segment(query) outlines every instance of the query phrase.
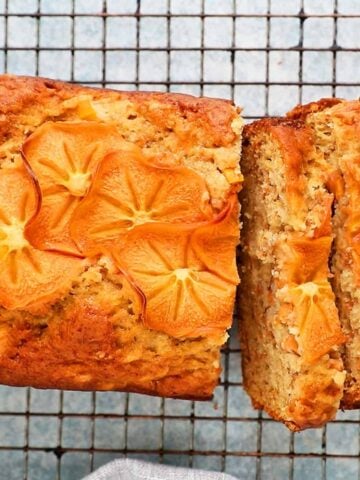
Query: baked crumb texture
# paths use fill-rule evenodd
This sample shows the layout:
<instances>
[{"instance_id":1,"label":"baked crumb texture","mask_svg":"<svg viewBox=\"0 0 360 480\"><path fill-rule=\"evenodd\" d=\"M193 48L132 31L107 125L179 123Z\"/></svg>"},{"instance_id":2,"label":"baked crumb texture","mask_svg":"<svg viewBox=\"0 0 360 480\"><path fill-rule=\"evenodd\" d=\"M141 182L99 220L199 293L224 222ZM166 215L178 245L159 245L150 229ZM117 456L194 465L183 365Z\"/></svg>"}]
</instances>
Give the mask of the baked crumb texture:
<instances>
[{"instance_id":1,"label":"baked crumb texture","mask_svg":"<svg viewBox=\"0 0 360 480\"><path fill-rule=\"evenodd\" d=\"M271 416L282 421L293 431L320 426L335 416L343 394L345 375L340 349L346 338L341 329L333 291L330 282L328 263L333 237L333 228L331 221L333 198L326 185L332 168L316 146L314 131L301 119L274 118L259 121L245 127L242 160L242 169L245 180L241 195L243 227L241 245L241 280L239 299L244 384L256 408L264 408Z\"/></svg>"},{"instance_id":2,"label":"baked crumb texture","mask_svg":"<svg viewBox=\"0 0 360 480\"><path fill-rule=\"evenodd\" d=\"M239 208L237 197L242 181L239 165L242 123L239 110L227 101L174 94L120 92L81 87L45 79L4 75L0 77L0 366L0 382L9 385L86 390L124 390L172 397L205 399L211 397L220 374L220 351L231 323L235 291L238 280L235 253L239 238Z\"/></svg>"},{"instance_id":3,"label":"baked crumb texture","mask_svg":"<svg viewBox=\"0 0 360 480\"><path fill-rule=\"evenodd\" d=\"M328 189L334 194L334 200L332 224L335 238L331 263L331 268L333 276L332 282L336 296L342 328L348 339L346 343L341 350L345 368L347 373L344 392L341 404L342 408L360 408L360 402L360 101L343 101L334 99L325 100L303 107L299 107L288 114L293 118L302 118L313 133L318 154L322 156L330 170L327 182Z\"/></svg>"}]
</instances>

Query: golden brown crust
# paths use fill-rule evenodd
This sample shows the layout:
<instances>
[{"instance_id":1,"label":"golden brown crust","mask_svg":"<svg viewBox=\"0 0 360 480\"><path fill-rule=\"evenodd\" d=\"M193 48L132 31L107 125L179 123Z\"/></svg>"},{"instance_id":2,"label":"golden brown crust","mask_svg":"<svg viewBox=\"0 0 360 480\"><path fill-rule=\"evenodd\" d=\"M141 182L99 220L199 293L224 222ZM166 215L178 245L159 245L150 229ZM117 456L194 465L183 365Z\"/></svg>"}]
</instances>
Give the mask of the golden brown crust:
<instances>
[{"instance_id":1,"label":"golden brown crust","mask_svg":"<svg viewBox=\"0 0 360 480\"><path fill-rule=\"evenodd\" d=\"M205 400L211 398L218 381L220 369L212 370L210 376L208 368L197 368L193 371L178 365L173 375L167 373L163 362L173 360L160 354L145 366L144 362L140 360L125 364L116 344L114 331L111 319L91 306L80 314L71 312L62 321L62 325L51 325L46 334L42 334L43 339L37 338L40 334L34 331L29 324L21 323L9 329L8 334L13 337L13 347L6 350L6 356L0 359L1 371L0 380L2 384L17 386L31 386L37 388L93 391L110 390L127 391L187 399Z\"/></svg>"},{"instance_id":2,"label":"golden brown crust","mask_svg":"<svg viewBox=\"0 0 360 480\"><path fill-rule=\"evenodd\" d=\"M318 101L309 103L305 105L299 104L286 114L287 118L298 120L305 120L307 116L311 115L311 114L319 112L338 104L342 102L342 100L337 98L323 98Z\"/></svg>"},{"instance_id":3,"label":"golden brown crust","mask_svg":"<svg viewBox=\"0 0 360 480\"><path fill-rule=\"evenodd\" d=\"M224 146L234 143L236 135L231 127L231 123L237 116L231 102L226 100L194 97L188 94L147 92L122 92L114 90L93 88L47 79L6 75L0 75L0 129L0 134L4 138L8 138L19 129L19 117L32 114L36 117L56 115L62 107L61 103L76 96L90 94L93 100L104 99L110 101L129 100L137 104L140 111L152 121L159 124L164 128L171 128L171 116L164 115L164 109L149 109L148 101L158 102L168 111L175 112L177 116L182 116L196 126L195 133L210 146ZM191 137L191 132L183 132L185 138L186 133Z\"/></svg>"},{"instance_id":4,"label":"golden brown crust","mask_svg":"<svg viewBox=\"0 0 360 480\"><path fill-rule=\"evenodd\" d=\"M0 332L0 383L18 386L33 386L39 388L56 388L78 390L111 390L132 391L173 397L205 399L210 398L217 383L220 369L217 363L217 348L205 339L189 344L144 328L138 318L139 302L124 278L108 280L109 274L103 274L95 283L89 284L82 282L73 288L69 295L41 313L35 316L23 311L3 311Z\"/></svg>"},{"instance_id":5,"label":"golden brown crust","mask_svg":"<svg viewBox=\"0 0 360 480\"><path fill-rule=\"evenodd\" d=\"M305 378L300 393L299 397L294 399L289 406L288 410L285 415L280 413L278 409L269 408L264 400L257 401L252 397L252 401L254 408L266 410L268 414L276 420L283 422L291 431L298 432L310 428L317 428L327 423L331 419L335 418L339 404L334 405L333 399L342 395L342 387L333 382L329 382L329 378L325 377L320 370L317 376L312 373L311 378Z\"/></svg>"},{"instance_id":6,"label":"golden brown crust","mask_svg":"<svg viewBox=\"0 0 360 480\"><path fill-rule=\"evenodd\" d=\"M193 338L183 335L180 339L144 325L144 301L130 276L121 275L110 255L98 256L76 260L81 263L81 273L71 280L71 288L60 294L49 303L35 301L18 309L0 309L0 382L11 385L84 390L119 390L190 399L209 399L218 381L220 348L226 339L226 330L231 324L231 314L225 327L215 333L207 330ZM60 122L93 121L113 124L124 142L135 144L147 159L151 158L161 168L183 165L192 170L203 179L205 196L215 212L221 211L240 186L241 178L238 162L240 150L241 121L238 110L228 101L192 97L188 95L113 91L83 87L46 79L0 75L0 174L22 161L20 151L24 140L44 122ZM232 237L233 257L239 228L237 218L234 227L237 234ZM232 285L232 302L236 285Z\"/></svg>"},{"instance_id":7,"label":"golden brown crust","mask_svg":"<svg viewBox=\"0 0 360 480\"><path fill-rule=\"evenodd\" d=\"M349 388L348 384L347 386L346 384L346 389L343 397L341 401L341 405L340 406L342 410L352 410L359 409L360 407L360 389L356 387Z\"/></svg>"}]
</instances>

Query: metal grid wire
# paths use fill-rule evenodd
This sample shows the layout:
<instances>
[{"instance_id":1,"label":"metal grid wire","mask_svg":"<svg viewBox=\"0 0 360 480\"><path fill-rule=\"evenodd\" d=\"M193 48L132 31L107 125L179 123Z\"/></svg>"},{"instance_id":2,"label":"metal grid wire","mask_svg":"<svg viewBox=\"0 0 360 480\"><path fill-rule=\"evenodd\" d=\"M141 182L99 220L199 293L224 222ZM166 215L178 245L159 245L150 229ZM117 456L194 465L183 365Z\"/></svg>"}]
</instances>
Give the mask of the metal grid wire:
<instances>
[{"instance_id":1,"label":"metal grid wire","mask_svg":"<svg viewBox=\"0 0 360 480\"><path fill-rule=\"evenodd\" d=\"M360 6L357 0L63 0L1 0L0 5L0 68L13 73L47 76L81 83L115 88L187 92L195 94L231 98L244 107L247 119L283 113L297 103L334 95L352 98L358 97L360 89ZM89 393L46 391L0 387L0 479L78 479L111 459L126 456L179 465L206 468L231 473L242 479L359 479L359 411L339 413L337 420L321 430L309 431L294 435L265 415L253 410L242 388L238 344L234 334L223 354L223 376L212 403L169 400L117 393Z\"/></svg>"}]
</instances>

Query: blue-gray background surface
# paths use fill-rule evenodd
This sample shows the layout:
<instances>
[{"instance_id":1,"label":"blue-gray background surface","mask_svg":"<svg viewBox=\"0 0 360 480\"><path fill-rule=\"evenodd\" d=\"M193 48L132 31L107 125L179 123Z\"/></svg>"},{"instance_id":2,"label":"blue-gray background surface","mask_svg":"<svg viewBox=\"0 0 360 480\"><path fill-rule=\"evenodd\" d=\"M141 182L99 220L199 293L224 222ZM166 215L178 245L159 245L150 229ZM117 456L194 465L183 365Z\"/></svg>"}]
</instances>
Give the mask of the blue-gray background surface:
<instances>
[{"instance_id":1,"label":"blue-gray background surface","mask_svg":"<svg viewBox=\"0 0 360 480\"><path fill-rule=\"evenodd\" d=\"M360 87L360 1L354 0L158 0L0 0L0 70L20 74L39 75L120 89L167 90L231 98L244 107L247 119L283 113L297 103L334 95L350 98L359 97ZM26 478L33 480L76 480L110 460L124 455L172 464L225 471L246 480L359 479L359 411L340 413L337 420L323 429L292 435L286 428L253 410L241 386L240 355L235 335L224 358L224 375L211 404L169 400L117 393L88 393L45 391L0 387L0 480L15 480Z\"/></svg>"}]
</instances>

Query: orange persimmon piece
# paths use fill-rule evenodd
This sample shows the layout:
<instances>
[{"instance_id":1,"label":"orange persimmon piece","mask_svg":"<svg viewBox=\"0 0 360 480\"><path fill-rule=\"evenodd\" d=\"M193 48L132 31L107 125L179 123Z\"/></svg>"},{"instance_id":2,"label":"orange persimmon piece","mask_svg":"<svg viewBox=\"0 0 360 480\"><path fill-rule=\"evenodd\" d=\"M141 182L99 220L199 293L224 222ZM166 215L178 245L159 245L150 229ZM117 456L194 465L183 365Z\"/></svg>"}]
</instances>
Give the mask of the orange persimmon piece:
<instances>
[{"instance_id":1,"label":"orange persimmon piece","mask_svg":"<svg viewBox=\"0 0 360 480\"><path fill-rule=\"evenodd\" d=\"M120 270L127 271L146 298L145 321L146 326L175 337L194 337L204 335L219 334L230 327L236 286L238 282L237 273L234 269L236 240L229 249L228 239L223 244L220 239L222 230L220 222L215 236L207 240L208 253L199 254L204 245L203 231L199 236L179 226L145 225L134 230L129 234L121 247L113 250L113 257ZM218 261L210 262L207 255L219 254ZM226 245L226 254L216 250Z\"/></svg>"},{"instance_id":2,"label":"orange persimmon piece","mask_svg":"<svg viewBox=\"0 0 360 480\"><path fill-rule=\"evenodd\" d=\"M228 204L224 209L217 220L201 226L194 231L192 245L197 258L200 259L207 270L214 273L228 282L237 285L239 281L236 259L236 248L239 242L240 230L238 218L239 218L239 204L237 199L237 195L233 195L229 200Z\"/></svg>"},{"instance_id":3,"label":"orange persimmon piece","mask_svg":"<svg viewBox=\"0 0 360 480\"><path fill-rule=\"evenodd\" d=\"M295 308L296 325L299 330L297 341L299 345L299 351L305 363L312 363L325 354L333 347L341 344L346 341L346 336L342 333L332 290L328 281L310 282L304 283L290 289L289 296Z\"/></svg>"},{"instance_id":4,"label":"orange persimmon piece","mask_svg":"<svg viewBox=\"0 0 360 480\"><path fill-rule=\"evenodd\" d=\"M33 245L42 250L56 250L74 254L79 253L69 233L69 223L72 215L81 200L86 194L91 184L93 174L100 160L110 151L118 149L120 144L123 149L130 148L129 144L124 141L113 125L107 125L97 122L48 122L39 127L26 141L23 146L23 153L38 179L42 194L42 204L41 211L36 220L27 228L26 235Z\"/></svg>"},{"instance_id":5,"label":"orange persimmon piece","mask_svg":"<svg viewBox=\"0 0 360 480\"><path fill-rule=\"evenodd\" d=\"M204 180L194 172L185 167L164 168L147 163L140 154L129 151L120 151L106 156L101 163L94 177L92 186L88 194L78 207L72 218L70 229L71 235L81 252L86 255L99 253L106 244L119 242L120 237L137 227L146 223L185 224L196 224L200 222L206 222L214 216L209 201L209 195Z\"/></svg>"},{"instance_id":6,"label":"orange persimmon piece","mask_svg":"<svg viewBox=\"0 0 360 480\"><path fill-rule=\"evenodd\" d=\"M0 169L0 267L1 271L0 282L0 305L8 309L24 308L33 304L37 305L43 302L53 300L64 293L71 287L71 280L82 270L82 260L35 249L25 237L24 233L27 222L33 218L38 209L39 195L34 181L24 165Z\"/></svg>"},{"instance_id":7,"label":"orange persimmon piece","mask_svg":"<svg viewBox=\"0 0 360 480\"><path fill-rule=\"evenodd\" d=\"M308 238L304 237L296 238L290 238L287 242L280 245L279 247L284 255L284 259L281 271L281 275L287 282L300 284L312 281L317 281L326 278L328 269L327 260L329 256L332 242L332 236L325 236L318 238Z\"/></svg>"}]
</instances>

